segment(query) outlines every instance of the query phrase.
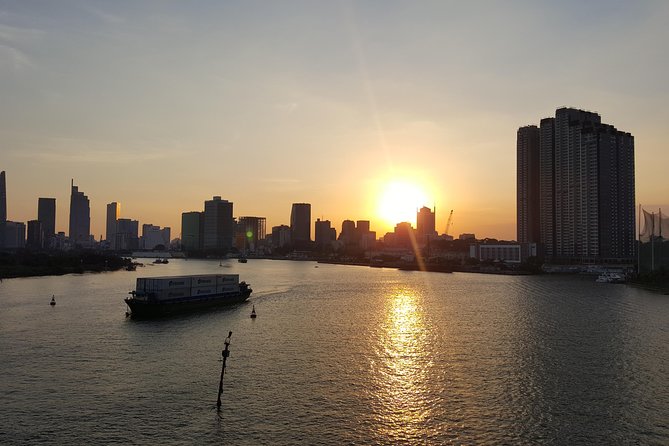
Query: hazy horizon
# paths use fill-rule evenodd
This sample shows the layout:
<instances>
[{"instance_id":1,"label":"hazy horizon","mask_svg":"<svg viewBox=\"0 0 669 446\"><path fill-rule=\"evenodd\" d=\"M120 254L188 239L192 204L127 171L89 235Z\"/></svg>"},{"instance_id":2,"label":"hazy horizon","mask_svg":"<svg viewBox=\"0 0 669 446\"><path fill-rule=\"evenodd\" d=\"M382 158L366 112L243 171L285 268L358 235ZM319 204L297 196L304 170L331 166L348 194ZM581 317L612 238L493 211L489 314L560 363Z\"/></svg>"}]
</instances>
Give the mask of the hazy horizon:
<instances>
[{"instance_id":1,"label":"hazy horizon","mask_svg":"<svg viewBox=\"0 0 669 446\"><path fill-rule=\"evenodd\" d=\"M91 199L91 234L104 237L106 203L121 202L121 217L172 228L172 237L179 236L182 211L202 210L204 201L216 195L233 202L235 216L266 216L268 227L289 223L291 202L312 203L312 218L330 219L339 233L342 219L369 220L379 236L393 227L379 216L379 203L390 182L402 181L422 189L426 207L437 207L437 230L443 233L450 209L454 209L453 234L472 232L481 237L515 239L516 133L519 126L536 124L563 105L599 112L603 121L635 136L637 202L652 209L669 202L669 188L662 168L669 160L669 153L663 146L667 117L669 57L664 47L669 38L669 3L609 1L552 3L523 1L464 4L457 2L253 2L73 1L0 3L0 84L4 95L0 107L0 169L7 172L7 218L23 222L37 218L37 197L57 198L57 230L68 232L70 179Z\"/></svg>"}]
</instances>

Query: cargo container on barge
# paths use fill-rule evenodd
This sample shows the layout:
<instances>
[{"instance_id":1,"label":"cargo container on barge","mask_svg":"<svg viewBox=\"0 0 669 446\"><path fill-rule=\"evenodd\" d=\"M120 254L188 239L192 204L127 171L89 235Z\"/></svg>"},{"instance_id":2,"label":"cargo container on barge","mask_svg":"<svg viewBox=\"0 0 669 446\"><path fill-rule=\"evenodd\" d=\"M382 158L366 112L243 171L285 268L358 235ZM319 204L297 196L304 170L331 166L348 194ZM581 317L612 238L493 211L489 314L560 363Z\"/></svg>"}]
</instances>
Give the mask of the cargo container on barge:
<instances>
[{"instance_id":1,"label":"cargo container on barge","mask_svg":"<svg viewBox=\"0 0 669 446\"><path fill-rule=\"evenodd\" d=\"M137 278L136 288L125 301L134 317L147 317L178 313L238 303L247 300L252 290L246 282L239 282L239 274L212 274L207 275L172 276L162 277Z\"/></svg>"}]
</instances>

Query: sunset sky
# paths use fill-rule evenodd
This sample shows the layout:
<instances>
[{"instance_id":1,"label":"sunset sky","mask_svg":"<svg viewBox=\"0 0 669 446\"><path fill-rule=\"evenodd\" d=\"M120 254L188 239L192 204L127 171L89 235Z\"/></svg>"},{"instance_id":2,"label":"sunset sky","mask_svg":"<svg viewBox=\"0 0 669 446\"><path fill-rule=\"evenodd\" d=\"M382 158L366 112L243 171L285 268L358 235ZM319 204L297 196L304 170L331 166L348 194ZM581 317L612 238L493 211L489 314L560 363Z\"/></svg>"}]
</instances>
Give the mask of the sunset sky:
<instances>
[{"instance_id":1,"label":"sunset sky","mask_svg":"<svg viewBox=\"0 0 669 446\"><path fill-rule=\"evenodd\" d=\"M203 209L203 201L217 195L234 202L234 215L267 216L267 227L288 223L291 202L311 202L313 218L330 219L339 232L342 219L368 219L380 236L392 227L380 214L385 190L398 181L420 190L427 206L437 206L437 230L444 232L449 209L454 209L453 233L473 232L480 237L515 238L516 132L519 126L537 123L563 105L599 112L603 121L635 135L637 203L653 207L669 204L669 129L669 1L434 1L263 1L184 1L0 0L0 169L7 172L8 218L19 222L37 218L37 197L57 198L57 230L67 232L70 178L90 197L93 235L104 235L105 204L121 201L121 216L172 228L172 237L179 237L181 212Z\"/></svg>"}]
</instances>

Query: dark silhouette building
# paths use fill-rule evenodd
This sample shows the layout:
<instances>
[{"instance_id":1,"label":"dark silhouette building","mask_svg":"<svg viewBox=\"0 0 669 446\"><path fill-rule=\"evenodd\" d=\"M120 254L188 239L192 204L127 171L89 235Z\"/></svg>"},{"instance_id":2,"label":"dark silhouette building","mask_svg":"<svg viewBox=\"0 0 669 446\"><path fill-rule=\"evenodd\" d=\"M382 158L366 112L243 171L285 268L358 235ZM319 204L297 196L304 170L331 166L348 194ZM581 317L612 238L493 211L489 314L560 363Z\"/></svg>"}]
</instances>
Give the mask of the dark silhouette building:
<instances>
[{"instance_id":1,"label":"dark silhouette building","mask_svg":"<svg viewBox=\"0 0 669 446\"><path fill-rule=\"evenodd\" d=\"M71 188L70 217L69 220L69 236L70 240L73 245L88 245L90 242L90 206L88 197L82 192L78 191L78 186L75 187L72 179Z\"/></svg>"},{"instance_id":2,"label":"dark silhouette building","mask_svg":"<svg viewBox=\"0 0 669 446\"><path fill-rule=\"evenodd\" d=\"M226 200L222 200L220 196L216 196L211 200L205 201L204 212L204 223L203 246L204 250L217 251L228 251L233 247L234 230L233 203Z\"/></svg>"},{"instance_id":3,"label":"dark silhouette building","mask_svg":"<svg viewBox=\"0 0 669 446\"><path fill-rule=\"evenodd\" d=\"M243 216L239 218L237 226L238 230L241 234L241 243L237 243L237 247L241 252L254 251L258 248L258 241L266 239L266 217Z\"/></svg>"},{"instance_id":4,"label":"dark silhouette building","mask_svg":"<svg viewBox=\"0 0 669 446\"><path fill-rule=\"evenodd\" d=\"M416 235L416 239L421 243L426 243L429 239L437 236L436 225L436 209L434 213L430 208L423 206L417 213L416 222L417 220Z\"/></svg>"},{"instance_id":5,"label":"dark silhouette building","mask_svg":"<svg viewBox=\"0 0 669 446\"><path fill-rule=\"evenodd\" d=\"M0 174L0 249L5 247L5 238L7 218L6 186L6 180L5 171L1 171Z\"/></svg>"},{"instance_id":6,"label":"dark silhouette building","mask_svg":"<svg viewBox=\"0 0 669 446\"><path fill-rule=\"evenodd\" d=\"M540 188L539 152L540 131L537 126L531 125L517 129L517 242L522 243L539 243L539 235L540 222L539 198Z\"/></svg>"},{"instance_id":7,"label":"dark silhouette building","mask_svg":"<svg viewBox=\"0 0 669 446\"><path fill-rule=\"evenodd\" d=\"M43 247L50 247L51 242L55 236L56 210L56 198L46 198L40 197L38 200L38 215L37 219L41 225Z\"/></svg>"},{"instance_id":8,"label":"dark silhouette building","mask_svg":"<svg viewBox=\"0 0 669 446\"><path fill-rule=\"evenodd\" d=\"M311 205L307 203L293 203L292 206L290 219L291 239L293 246L297 249L304 249L308 247L311 241Z\"/></svg>"},{"instance_id":9,"label":"dark silhouette building","mask_svg":"<svg viewBox=\"0 0 669 446\"><path fill-rule=\"evenodd\" d=\"M30 249L37 250L42 249L44 244L43 229L40 220L31 220L27 222L27 234L26 247Z\"/></svg>"},{"instance_id":10,"label":"dark silhouette building","mask_svg":"<svg viewBox=\"0 0 669 446\"><path fill-rule=\"evenodd\" d=\"M559 108L553 118L542 119L539 132L539 237L546 258L551 261L575 263L590 262L633 262L635 257L635 200L634 139L632 135L602 123L599 114L571 108ZM519 235L524 222L519 218L518 225ZM527 168L537 170L536 164L529 163ZM528 217L527 229L532 227ZM526 193L519 190L518 197Z\"/></svg>"},{"instance_id":11,"label":"dark silhouette building","mask_svg":"<svg viewBox=\"0 0 669 446\"><path fill-rule=\"evenodd\" d=\"M193 211L191 212L186 212L182 213L182 223L181 242L183 250L188 251L199 251L203 249L204 219L204 212Z\"/></svg>"},{"instance_id":12,"label":"dark silhouette building","mask_svg":"<svg viewBox=\"0 0 669 446\"><path fill-rule=\"evenodd\" d=\"M106 239L110 244L112 249L114 249L114 243L116 239L117 226L117 222L120 217L120 212L121 204L117 202L113 202L108 204L107 203L106 211Z\"/></svg>"},{"instance_id":13,"label":"dark silhouette building","mask_svg":"<svg viewBox=\"0 0 669 446\"><path fill-rule=\"evenodd\" d=\"M318 249L322 250L331 245L336 239L336 229L332 227L330 220L322 220L318 219L315 223L315 243Z\"/></svg>"}]
</instances>

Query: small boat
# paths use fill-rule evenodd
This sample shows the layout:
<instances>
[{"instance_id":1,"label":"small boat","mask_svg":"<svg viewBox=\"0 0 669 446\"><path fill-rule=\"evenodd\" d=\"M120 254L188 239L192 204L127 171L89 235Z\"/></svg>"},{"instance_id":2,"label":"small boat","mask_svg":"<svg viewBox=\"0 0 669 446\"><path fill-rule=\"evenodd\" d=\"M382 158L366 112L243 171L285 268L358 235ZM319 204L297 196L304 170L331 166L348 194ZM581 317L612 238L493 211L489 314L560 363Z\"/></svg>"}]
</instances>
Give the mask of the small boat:
<instances>
[{"instance_id":1,"label":"small boat","mask_svg":"<svg viewBox=\"0 0 669 446\"><path fill-rule=\"evenodd\" d=\"M245 257L239 257L238 260L239 263L247 263L247 258Z\"/></svg>"},{"instance_id":2,"label":"small boat","mask_svg":"<svg viewBox=\"0 0 669 446\"><path fill-rule=\"evenodd\" d=\"M257 316L255 309L255 306L253 305L252 311L250 315L250 318L255 319Z\"/></svg>"},{"instance_id":3,"label":"small boat","mask_svg":"<svg viewBox=\"0 0 669 446\"><path fill-rule=\"evenodd\" d=\"M52 300L51 298L50 304L51 306L55 306L56 305L55 296L56 295L52 295Z\"/></svg>"},{"instance_id":4,"label":"small boat","mask_svg":"<svg viewBox=\"0 0 669 446\"><path fill-rule=\"evenodd\" d=\"M161 258L154 260L153 264L168 264L169 262L166 258L160 259Z\"/></svg>"},{"instance_id":5,"label":"small boat","mask_svg":"<svg viewBox=\"0 0 669 446\"><path fill-rule=\"evenodd\" d=\"M596 282L601 283L624 283L625 281L624 277L620 274L611 272L606 272L601 274L597 277Z\"/></svg>"}]
</instances>

